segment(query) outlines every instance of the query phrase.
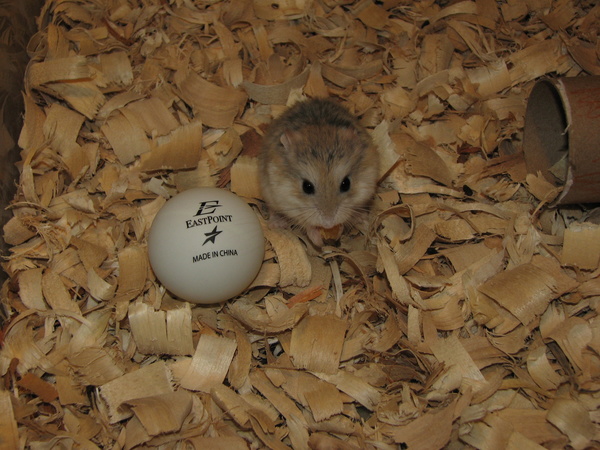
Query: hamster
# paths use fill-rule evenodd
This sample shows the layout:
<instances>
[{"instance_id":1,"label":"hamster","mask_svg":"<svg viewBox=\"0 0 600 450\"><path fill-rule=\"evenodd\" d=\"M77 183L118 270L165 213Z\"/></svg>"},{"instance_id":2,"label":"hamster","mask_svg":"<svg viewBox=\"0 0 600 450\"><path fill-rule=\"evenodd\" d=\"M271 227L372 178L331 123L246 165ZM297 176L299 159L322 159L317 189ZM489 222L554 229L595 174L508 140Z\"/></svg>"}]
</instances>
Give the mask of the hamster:
<instances>
[{"instance_id":1,"label":"hamster","mask_svg":"<svg viewBox=\"0 0 600 450\"><path fill-rule=\"evenodd\" d=\"M378 173L378 155L369 134L346 108L330 99L311 99L298 102L273 121L264 138L259 159L260 188L274 223L280 226L290 225L304 229L311 242L317 247L322 247L325 241L338 241L345 225L358 224L365 221L377 185Z\"/></svg>"}]
</instances>

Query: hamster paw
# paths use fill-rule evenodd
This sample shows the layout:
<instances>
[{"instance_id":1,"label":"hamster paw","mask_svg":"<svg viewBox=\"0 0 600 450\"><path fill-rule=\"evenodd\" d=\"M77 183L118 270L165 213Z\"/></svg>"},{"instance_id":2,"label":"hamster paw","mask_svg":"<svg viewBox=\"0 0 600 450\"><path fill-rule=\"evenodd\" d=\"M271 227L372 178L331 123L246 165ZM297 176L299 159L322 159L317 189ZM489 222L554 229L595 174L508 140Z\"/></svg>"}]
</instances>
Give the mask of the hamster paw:
<instances>
[{"instance_id":1,"label":"hamster paw","mask_svg":"<svg viewBox=\"0 0 600 450\"><path fill-rule=\"evenodd\" d=\"M308 237L315 247L319 248L323 247L324 243L319 227L307 227L306 232Z\"/></svg>"},{"instance_id":2,"label":"hamster paw","mask_svg":"<svg viewBox=\"0 0 600 450\"><path fill-rule=\"evenodd\" d=\"M340 238L344 228L343 224L338 224L333 227L329 228L317 227L319 226L309 227L306 229L307 235L311 241L316 247L321 248L325 242L333 243L337 242Z\"/></svg>"}]
</instances>

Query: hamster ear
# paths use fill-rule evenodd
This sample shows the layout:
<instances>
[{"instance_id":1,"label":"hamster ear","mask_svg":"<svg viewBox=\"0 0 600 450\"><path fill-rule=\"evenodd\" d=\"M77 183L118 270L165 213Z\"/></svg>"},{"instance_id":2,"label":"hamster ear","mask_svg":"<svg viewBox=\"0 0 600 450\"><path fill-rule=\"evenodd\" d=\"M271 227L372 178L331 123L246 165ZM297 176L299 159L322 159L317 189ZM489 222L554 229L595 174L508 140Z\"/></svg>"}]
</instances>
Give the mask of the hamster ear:
<instances>
[{"instance_id":1,"label":"hamster ear","mask_svg":"<svg viewBox=\"0 0 600 450\"><path fill-rule=\"evenodd\" d=\"M300 133L296 131L288 130L281 135L280 140L283 146L286 151L291 152L293 147L293 142L297 140L300 136Z\"/></svg>"}]
</instances>

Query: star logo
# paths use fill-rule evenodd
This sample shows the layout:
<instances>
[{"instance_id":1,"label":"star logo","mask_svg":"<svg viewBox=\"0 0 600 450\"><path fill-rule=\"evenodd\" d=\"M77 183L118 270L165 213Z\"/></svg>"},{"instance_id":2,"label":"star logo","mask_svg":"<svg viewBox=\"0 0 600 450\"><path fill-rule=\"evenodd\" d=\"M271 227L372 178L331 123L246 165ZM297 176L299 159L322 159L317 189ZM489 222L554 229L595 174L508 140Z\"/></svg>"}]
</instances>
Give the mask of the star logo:
<instances>
[{"instance_id":1,"label":"star logo","mask_svg":"<svg viewBox=\"0 0 600 450\"><path fill-rule=\"evenodd\" d=\"M204 246L206 243L211 242L215 245L215 240L218 235L222 233L222 231L218 231L216 225L213 230L211 232L205 233L204 234L206 237L206 239L202 245Z\"/></svg>"}]
</instances>

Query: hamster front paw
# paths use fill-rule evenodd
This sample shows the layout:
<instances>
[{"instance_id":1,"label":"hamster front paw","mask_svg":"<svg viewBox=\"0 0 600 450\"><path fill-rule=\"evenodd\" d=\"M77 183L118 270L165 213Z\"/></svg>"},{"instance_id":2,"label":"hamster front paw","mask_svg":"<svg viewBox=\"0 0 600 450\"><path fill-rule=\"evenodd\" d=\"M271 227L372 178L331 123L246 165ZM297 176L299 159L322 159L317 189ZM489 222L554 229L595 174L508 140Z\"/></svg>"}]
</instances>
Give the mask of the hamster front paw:
<instances>
[{"instance_id":1,"label":"hamster front paw","mask_svg":"<svg viewBox=\"0 0 600 450\"><path fill-rule=\"evenodd\" d=\"M344 228L343 224L338 224L333 227L329 228L325 228L318 226L307 227L306 231L309 238L314 245L319 248L323 247L325 242L330 242L334 243L338 241L342 234Z\"/></svg>"}]
</instances>

